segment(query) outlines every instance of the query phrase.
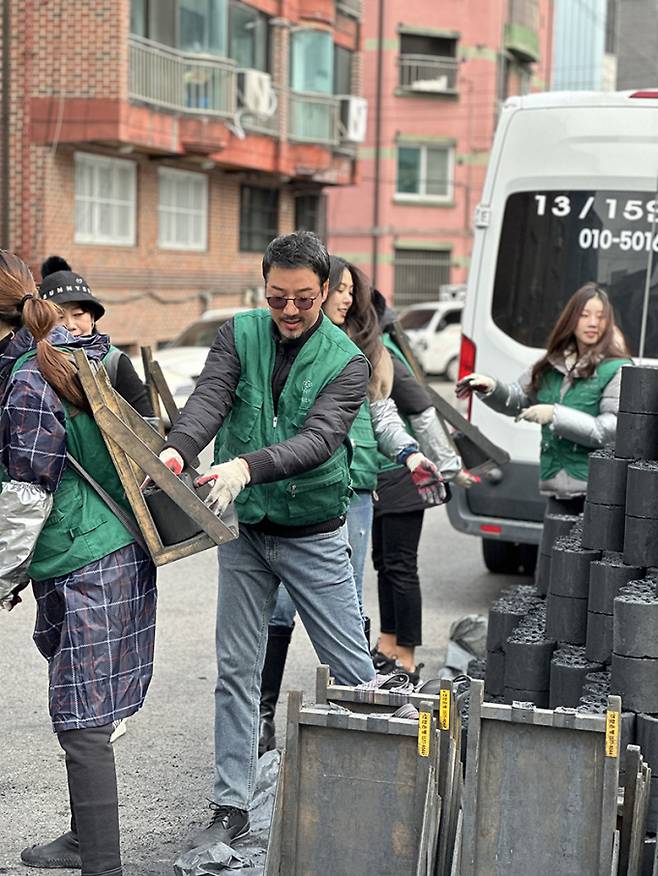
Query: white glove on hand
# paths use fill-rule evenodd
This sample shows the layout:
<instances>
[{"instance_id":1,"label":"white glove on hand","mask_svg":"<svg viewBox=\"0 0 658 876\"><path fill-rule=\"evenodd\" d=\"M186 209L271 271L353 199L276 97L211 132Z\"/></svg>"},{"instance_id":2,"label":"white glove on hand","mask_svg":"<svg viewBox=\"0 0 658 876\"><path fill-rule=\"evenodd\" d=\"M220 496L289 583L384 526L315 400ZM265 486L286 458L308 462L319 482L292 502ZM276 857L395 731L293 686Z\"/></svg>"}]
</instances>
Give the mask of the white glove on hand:
<instances>
[{"instance_id":1,"label":"white glove on hand","mask_svg":"<svg viewBox=\"0 0 658 876\"><path fill-rule=\"evenodd\" d=\"M554 405L550 404L536 404L521 411L516 418L516 422L523 420L541 425L546 425L552 423L554 412Z\"/></svg>"},{"instance_id":2,"label":"white glove on hand","mask_svg":"<svg viewBox=\"0 0 658 876\"><path fill-rule=\"evenodd\" d=\"M450 482L463 488L468 489L474 484L480 483L481 479L477 476L470 473L464 469L460 470Z\"/></svg>"},{"instance_id":3,"label":"white glove on hand","mask_svg":"<svg viewBox=\"0 0 658 876\"><path fill-rule=\"evenodd\" d=\"M217 516L221 516L228 507L248 484L250 480L250 472L247 462L239 457L227 462L213 466L202 476L195 481L196 486L215 481L204 502Z\"/></svg>"},{"instance_id":4,"label":"white glove on hand","mask_svg":"<svg viewBox=\"0 0 658 876\"><path fill-rule=\"evenodd\" d=\"M176 476L180 475L184 467L184 461L180 454L175 449L170 447L165 449L159 454L159 458L167 468L169 468Z\"/></svg>"},{"instance_id":5,"label":"white glove on hand","mask_svg":"<svg viewBox=\"0 0 658 876\"><path fill-rule=\"evenodd\" d=\"M473 391L485 394L489 394L496 388L496 380L488 376L475 373L471 373L459 381L455 387L455 392L458 398L462 399L470 396Z\"/></svg>"}]
</instances>

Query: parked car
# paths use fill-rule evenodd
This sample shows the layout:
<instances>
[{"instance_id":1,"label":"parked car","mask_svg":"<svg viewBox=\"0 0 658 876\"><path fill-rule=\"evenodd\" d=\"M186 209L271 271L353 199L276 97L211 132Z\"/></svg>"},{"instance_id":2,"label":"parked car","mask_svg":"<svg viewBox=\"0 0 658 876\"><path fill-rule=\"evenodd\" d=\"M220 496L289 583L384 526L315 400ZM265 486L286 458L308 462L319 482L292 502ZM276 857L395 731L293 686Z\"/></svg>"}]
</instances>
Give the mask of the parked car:
<instances>
[{"instance_id":1,"label":"parked car","mask_svg":"<svg viewBox=\"0 0 658 876\"><path fill-rule=\"evenodd\" d=\"M412 349L425 373L443 375L449 380L454 382L457 378L460 344L462 303L453 301L438 301L414 305L401 312L400 323L409 338Z\"/></svg>"},{"instance_id":2,"label":"parked car","mask_svg":"<svg viewBox=\"0 0 658 876\"><path fill-rule=\"evenodd\" d=\"M185 328L170 344L154 352L154 357L159 363L177 406L182 408L194 388L218 329L225 322L236 314L249 309L242 307L209 310ZM141 356L136 356L131 359L139 375L143 378L143 370Z\"/></svg>"}]
</instances>

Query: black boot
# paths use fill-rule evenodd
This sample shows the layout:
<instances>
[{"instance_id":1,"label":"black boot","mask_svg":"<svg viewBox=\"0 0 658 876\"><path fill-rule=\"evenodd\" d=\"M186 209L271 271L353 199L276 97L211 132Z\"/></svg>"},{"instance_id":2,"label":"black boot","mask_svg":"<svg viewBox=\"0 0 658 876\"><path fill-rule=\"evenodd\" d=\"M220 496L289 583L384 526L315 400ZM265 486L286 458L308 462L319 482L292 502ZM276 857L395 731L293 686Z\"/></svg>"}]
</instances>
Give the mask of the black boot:
<instances>
[{"instance_id":1,"label":"black boot","mask_svg":"<svg viewBox=\"0 0 658 876\"><path fill-rule=\"evenodd\" d=\"M73 831L68 831L50 843L25 848L21 854L21 860L25 865L36 868L59 869L81 869L81 861L77 836Z\"/></svg>"},{"instance_id":2,"label":"black boot","mask_svg":"<svg viewBox=\"0 0 658 876\"><path fill-rule=\"evenodd\" d=\"M117 788L113 748L109 741L114 728L112 724L102 726L58 733L58 741L65 752L69 790L77 835L83 876L119 876L123 873L120 854Z\"/></svg>"},{"instance_id":3,"label":"black boot","mask_svg":"<svg viewBox=\"0 0 658 876\"><path fill-rule=\"evenodd\" d=\"M292 633L293 627L273 626L268 627L268 638L265 659L261 679L260 718L259 757L276 747L274 718L282 681L288 649Z\"/></svg>"}]
</instances>

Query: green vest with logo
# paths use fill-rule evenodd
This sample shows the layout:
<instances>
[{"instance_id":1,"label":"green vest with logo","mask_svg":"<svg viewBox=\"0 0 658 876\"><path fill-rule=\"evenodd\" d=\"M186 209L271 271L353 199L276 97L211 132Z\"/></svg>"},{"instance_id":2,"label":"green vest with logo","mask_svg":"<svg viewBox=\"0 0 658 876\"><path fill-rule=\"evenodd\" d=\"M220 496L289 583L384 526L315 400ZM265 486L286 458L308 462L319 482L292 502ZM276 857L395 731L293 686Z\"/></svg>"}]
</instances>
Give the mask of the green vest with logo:
<instances>
[{"instance_id":1,"label":"green vest with logo","mask_svg":"<svg viewBox=\"0 0 658 876\"><path fill-rule=\"evenodd\" d=\"M233 320L235 348L241 363L241 373L233 406L215 440L215 463L220 463L286 440L299 433L318 395L327 384L336 378L351 360L362 354L346 334L325 317L297 354L279 399L276 415L271 389L272 376L275 360L275 344L272 334L272 321L268 311L261 309L235 315ZM265 518L279 525L296 526L310 525L341 516L346 512L352 492L350 481L351 449L347 438L328 460L308 472L275 482L247 487L235 501L239 522L252 525Z\"/></svg>"},{"instance_id":2,"label":"green vest with logo","mask_svg":"<svg viewBox=\"0 0 658 876\"><path fill-rule=\"evenodd\" d=\"M384 332L382 336L382 340L385 347L406 366L410 373L413 374L413 370L402 352L388 332ZM406 467L390 460L383 454L379 451L378 456L380 472L397 468L403 468ZM407 418L400 415L406 430L411 437L416 438L410 423Z\"/></svg>"},{"instance_id":3,"label":"green vest with logo","mask_svg":"<svg viewBox=\"0 0 658 876\"><path fill-rule=\"evenodd\" d=\"M577 378L561 399L560 393L564 375L553 367L543 375L537 398L539 403L550 404L561 404L595 416L599 414L601 396L605 387L623 365L632 364L629 359L611 359L601 363L590 378ZM583 446L556 434L548 425L543 425L540 459L540 479L544 481L553 478L561 470L565 470L569 476L577 480L586 481L588 477L588 457L594 448Z\"/></svg>"},{"instance_id":4,"label":"green vest with logo","mask_svg":"<svg viewBox=\"0 0 658 876\"><path fill-rule=\"evenodd\" d=\"M37 581L65 575L100 559L135 540L132 536L90 485L67 466L64 470L58 487L53 496L53 508L37 541L29 571L30 578ZM132 513L117 473L98 427L88 414L63 401L66 420L66 449L123 508ZM30 351L18 359L14 366L13 372L36 352Z\"/></svg>"}]
</instances>

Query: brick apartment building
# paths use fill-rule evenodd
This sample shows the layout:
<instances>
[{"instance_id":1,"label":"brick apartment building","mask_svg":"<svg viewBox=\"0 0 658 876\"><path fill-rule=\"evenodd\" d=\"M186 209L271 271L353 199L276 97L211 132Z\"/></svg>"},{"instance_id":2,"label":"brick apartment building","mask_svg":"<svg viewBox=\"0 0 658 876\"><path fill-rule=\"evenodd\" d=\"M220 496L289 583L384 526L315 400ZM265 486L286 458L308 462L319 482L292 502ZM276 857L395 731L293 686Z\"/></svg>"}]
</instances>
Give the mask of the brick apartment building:
<instances>
[{"instance_id":1,"label":"brick apartment building","mask_svg":"<svg viewBox=\"0 0 658 876\"><path fill-rule=\"evenodd\" d=\"M397 305L437 299L440 285L465 283L472 242L472 217L479 200L500 104L507 96L548 87L551 50L552 0L403 0L364 0L363 31L363 93L368 101L367 140L359 150L359 186L332 190L329 196L328 235L331 248L360 265Z\"/></svg>"},{"instance_id":2,"label":"brick apartment building","mask_svg":"<svg viewBox=\"0 0 658 876\"><path fill-rule=\"evenodd\" d=\"M206 309L254 301L262 284L259 262L266 243L277 234L302 226L324 233L325 188L355 182L355 144L363 132L364 103L349 96L359 92L360 0L28 0L4 0L0 54L2 60L0 142L0 245L17 252L32 266L37 281L40 261L48 254L62 254L89 282L95 294L109 306L102 326L117 344L133 352L140 343L160 345Z\"/></svg>"}]
</instances>

